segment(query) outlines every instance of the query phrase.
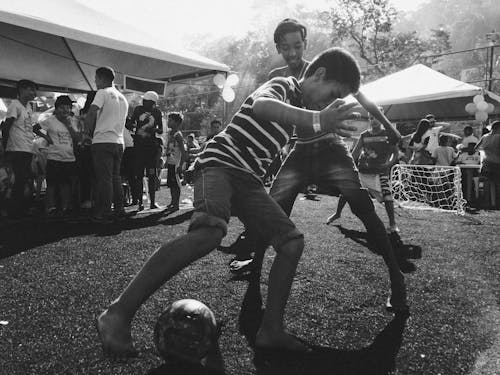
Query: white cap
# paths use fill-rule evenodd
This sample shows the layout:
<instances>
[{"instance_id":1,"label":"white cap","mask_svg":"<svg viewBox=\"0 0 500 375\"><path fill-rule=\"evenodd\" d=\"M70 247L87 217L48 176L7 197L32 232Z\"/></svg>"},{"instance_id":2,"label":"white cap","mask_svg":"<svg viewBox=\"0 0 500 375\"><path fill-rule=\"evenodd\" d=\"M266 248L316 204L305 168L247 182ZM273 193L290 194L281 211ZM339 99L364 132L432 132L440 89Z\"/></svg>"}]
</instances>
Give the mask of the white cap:
<instances>
[{"instance_id":1,"label":"white cap","mask_svg":"<svg viewBox=\"0 0 500 375\"><path fill-rule=\"evenodd\" d=\"M156 103L158 101L159 97L157 93L153 91L146 91L143 96L143 100L148 100L152 101Z\"/></svg>"}]
</instances>

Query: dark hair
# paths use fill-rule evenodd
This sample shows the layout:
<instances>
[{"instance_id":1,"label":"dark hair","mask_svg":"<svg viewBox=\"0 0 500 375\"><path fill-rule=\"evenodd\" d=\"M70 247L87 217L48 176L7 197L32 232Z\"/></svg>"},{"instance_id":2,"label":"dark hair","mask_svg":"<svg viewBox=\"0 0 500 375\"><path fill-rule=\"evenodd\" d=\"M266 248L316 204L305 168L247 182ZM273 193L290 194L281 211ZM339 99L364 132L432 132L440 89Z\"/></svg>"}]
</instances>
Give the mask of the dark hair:
<instances>
[{"instance_id":1,"label":"dark hair","mask_svg":"<svg viewBox=\"0 0 500 375\"><path fill-rule=\"evenodd\" d=\"M183 115L179 112L170 112L167 117L179 123L182 123L183 121Z\"/></svg>"},{"instance_id":2,"label":"dark hair","mask_svg":"<svg viewBox=\"0 0 500 375\"><path fill-rule=\"evenodd\" d=\"M313 75L318 68L323 67L326 69L325 80L333 80L350 87L351 93L357 93L360 85L360 69L358 64L353 55L343 48L333 47L324 51L315 57L307 69L304 76L307 78Z\"/></svg>"},{"instance_id":3,"label":"dark hair","mask_svg":"<svg viewBox=\"0 0 500 375\"><path fill-rule=\"evenodd\" d=\"M215 119L210 122L210 126L214 125L212 124L217 124L222 125L221 121L216 119Z\"/></svg>"},{"instance_id":4,"label":"dark hair","mask_svg":"<svg viewBox=\"0 0 500 375\"><path fill-rule=\"evenodd\" d=\"M500 130L500 120L499 122L498 120L491 123L491 129L492 131L496 130Z\"/></svg>"},{"instance_id":5,"label":"dark hair","mask_svg":"<svg viewBox=\"0 0 500 375\"><path fill-rule=\"evenodd\" d=\"M424 134L431 126L430 122L425 119L421 119L423 120L420 120L417 126L416 132L415 132L410 141L410 144L413 144L413 142L420 143Z\"/></svg>"},{"instance_id":6,"label":"dark hair","mask_svg":"<svg viewBox=\"0 0 500 375\"><path fill-rule=\"evenodd\" d=\"M465 126L463 130L464 134L469 135L471 135L473 132L473 127L469 125L468 125L466 126Z\"/></svg>"},{"instance_id":7,"label":"dark hair","mask_svg":"<svg viewBox=\"0 0 500 375\"><path fill-rule=\"evenodd\" d=\"M447 136L443 134L439 136L439 145L442 146L446 145L448 142L448 136Z\"/></svg>"},{"instance_id":8,"label":"dark hair","mask_svg":"<svg viewBox=\"0 0 500 375\"><path fill-rule=\"evenodd\" d=\"M430 114L426 115L425 119L429 120L434 119L435 121L435 116L433 114Z\"/></svg>"},{"instance_id":9,"label":"dark hair","mask_svg":"<svg viewBox=\"0 0 500 375\"><path fill-rule=\"evenodd\" d=\"M101 67L97 69L96 70L96 75L104 79L109 82L113 82L115 78L115 74L113 69L110 67Z\"/></svg>"},{"instance_id":10,"label":"dark hair","mask_svg":"<svg viewBox=\"0 0 500 375\"><path fill-rule=\"evenodd\" d=\"M274 44L278 44L284 36L286 34L296 32L300 32L303 40L305 40L307 35L307 31L306 27L298 22L296 19L286 18L279 23L276 28L274 32Z\"/></svg>"},{"instance_id":11,"label":"dark hair","mask_svg":"<svg viewBox=\"0 0 500 375\"><path fill-rule=\"evenodd\" d=\"M30 80L22 79L23 80L19 80L16 85L17 91L19 93L21 89L32 88L34 88L36 91L38 88L36 84L36 83Z\"/></svg>"}]
</instances>

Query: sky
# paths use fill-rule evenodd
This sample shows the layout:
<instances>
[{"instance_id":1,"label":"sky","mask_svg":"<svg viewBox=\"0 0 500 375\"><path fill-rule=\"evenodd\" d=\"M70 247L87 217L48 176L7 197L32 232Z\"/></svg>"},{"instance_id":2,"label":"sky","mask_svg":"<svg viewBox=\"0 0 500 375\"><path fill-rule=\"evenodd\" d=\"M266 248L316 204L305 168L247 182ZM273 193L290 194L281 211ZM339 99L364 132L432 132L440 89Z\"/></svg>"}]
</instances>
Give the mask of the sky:
<instances>
[{"instance_id":1,"label":"sky","mask_svg":"<svg viewBox=\"0 0 500 375\"><path fill-rule=\"evenodd\" d=\"M181 42L197 35L203 34L215 37L230 36L241 36L255 27L255 21L267 15L260 11L259 7L252 7L253 3L259 3L270 4L264 0L151 0L147 1L127 0L76 0L83 4L96 9L128 23L146 26L151 35L160 35L163 39L171 41L173 44L180 43L176 46L182 47ZM302 4L308 8L315 9L321 9L328 8L332 1L324 0L282 0L275 3L291 5ZM393 5L399 10L410 11L415 9L428 0L392 0ZM276 9L277 13L281 9Z\"/></svg>"}]
</instances>

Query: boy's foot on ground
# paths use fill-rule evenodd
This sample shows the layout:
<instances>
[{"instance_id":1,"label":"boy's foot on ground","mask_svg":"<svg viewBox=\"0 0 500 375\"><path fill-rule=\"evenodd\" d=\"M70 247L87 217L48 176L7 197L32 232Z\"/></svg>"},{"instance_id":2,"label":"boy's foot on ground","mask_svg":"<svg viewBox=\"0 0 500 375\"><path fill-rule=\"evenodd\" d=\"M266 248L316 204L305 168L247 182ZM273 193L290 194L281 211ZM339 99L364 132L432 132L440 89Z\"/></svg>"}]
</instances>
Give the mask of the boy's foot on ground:
<instances>
[{"instance_id":1,"label":"boy's foot on ground","mask_svg":"<svg viewBox=\"0 0 500 375\"><path fill-rule=\"evenodd\" d=\"M329 224L334 221L340 218L341 216L337 214L335 214L330 216L329 216L326 222L326 224Z\"/></svg>"},{"instance_id":2,"label":"boy's foot on ground","mask_svg":"<svg viewBox=\"0 0 500 375\"><path fill-rule=\"evenodd\" d=\"M138 206L138 210L136 211L143 211L144 210L144 206L141 202Z\"/></svg>"},{"instance_id":3,"label":"boy's foot on ground","mask_svg":"<svg viewBox=\"0 0 500 375\"><path fill-rule=\"evenodd\" d=\"M158 205L159 204L154 203L150 205L150 209L158 209L162 207Z\"/></svg>"},{"instance_id":4,"label":"boy's foot on ground","mask_svg":"<svg viewBox=\"0 0 500 375\"><path fill-rule=\"evenodd\" d=\"M255 344L257 349L266 350L285 350L299 352L308 352L312 349L310 347L293 336L285 332L275 332L263 333L260 329L257 334Z\"/></svg>"},{"instance_id":5,"label":"boy's foot on ground","mask_svg":"<svg viewBox=\"0 0 500 375\"><path fill-rule=\"evenodd\" d=\"M179 205L169 204L165 209L165 211L174 212L179 210Z\"/></svg>"},{"instance_id":6,"label":"boy's foot on ground","mask_svg":"<svg viewBox=\"0 0 500 375\"><path fill-rule=\"evenodd\" d=\"M130 357L134 357L138 355L137 351L134 347L132 341L130 324L117 314L113 314L106 310L97 318L97 328L102 347L105 355L119 359Z\"/></svg>"}]
</instances>

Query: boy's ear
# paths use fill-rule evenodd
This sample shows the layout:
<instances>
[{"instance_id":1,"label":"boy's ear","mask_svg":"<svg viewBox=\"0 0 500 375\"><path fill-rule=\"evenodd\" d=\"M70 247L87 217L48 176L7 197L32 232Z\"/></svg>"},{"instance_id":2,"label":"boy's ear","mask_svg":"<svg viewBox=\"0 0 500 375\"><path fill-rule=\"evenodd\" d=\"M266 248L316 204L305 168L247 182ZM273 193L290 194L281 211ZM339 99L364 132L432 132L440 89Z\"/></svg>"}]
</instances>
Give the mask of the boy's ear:
<instances>
[{"instance_id":1,"label":"boy's ear","mask_svg":"<svg viewBox=\"0 0 500 375\"><path fill-rule=\"evenodd\" d=\"M278 43L275 43L275 47L278 54L281 54L280 48Z\"/></svg>"},{"instance_id":2,"label":"boy's ear","mask_svg":"<svg viewBox=\"0 0 500 375\"><path fill-rule=\"evenodd\" d=\"M313 76L315 79L316 80L323 80L326 74L326 68L321 66L317 68L313 74Z\"/></svg>"}]
</instances>

